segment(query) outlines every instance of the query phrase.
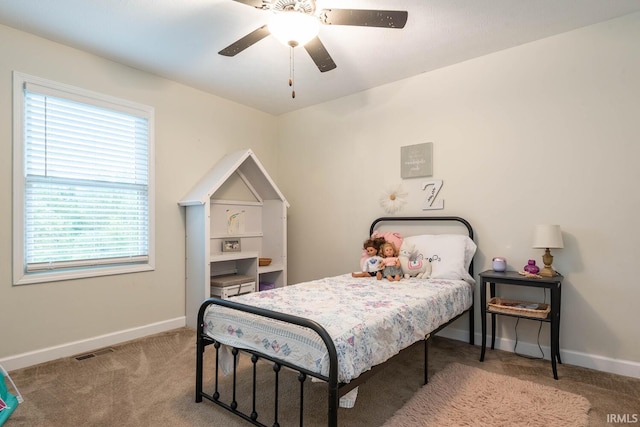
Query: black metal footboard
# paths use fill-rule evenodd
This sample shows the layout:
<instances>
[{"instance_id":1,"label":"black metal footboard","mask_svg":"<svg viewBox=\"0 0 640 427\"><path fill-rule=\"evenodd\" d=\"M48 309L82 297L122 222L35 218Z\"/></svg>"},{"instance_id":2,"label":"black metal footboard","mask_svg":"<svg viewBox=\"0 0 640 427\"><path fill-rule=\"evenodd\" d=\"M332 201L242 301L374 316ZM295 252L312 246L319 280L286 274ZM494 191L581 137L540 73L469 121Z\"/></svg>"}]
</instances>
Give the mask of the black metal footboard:
<instances>
[{"instance_id":1,"label":"black metal footboard","mask_svg":"<svg viewBox=\"0 0 640 427\"><path fill-rule=\"evenodd\" d=\"M218 298L210 298L201 305L198 316L196 360L196 391L195 402L201 402L205 398L257 426L265 427L269 426L258 420L259 415L256 409L257 362L262 359L272 362L274 373L274 420L270 426L278 427L278 403L279 372L283 366L298 373L298 379L300 383L299 404L299 426L304 426L304 384L308 377L315 377L327 383L327 427L338 427L338 410L340 397L362 384L384 367L389 361L373 367L348 383L338 383L337 353L332 339L322 326L311 320ZM220 358L219 351L222 344L206 334L204 330L204 316L207 308L213 304L227 307L294 324L308 328L316 332L324 342L328 353L330 365L328 377L299 367L287 362L253 350L232 348L233 363L231 399L229 403L222 402L219 390L219 370ZM251 397L252 409L249 414L238 409L238 403L236 399L238 358L241 351L251 355L252 371L252 392ZM204 369L204 351L208 345L213 345L215 349L214 391L210 394L203 391ZM428 344L430 337L468 312L473 318L473 304L468 310L460 314L427 335L424 340L424 384L428 384ZM473 344L473 329L470 333L471 344Z\"/></svg>"},{"instance_id":2,"label":"black metal footboard","mask_svg":"<svg viewBox=\"0 0 640 427\"><path fill-rule=\"evenodd\" d=\"M345 388L339 391L337 353L333 341L324 328L312 320L243 304L232 301L215 298L210 298L203 302L198 313L198 321L196 359L196 402L201 402L203 397L219 405L258 426L267 427L258 420L258 414L255 409L256 395L256 364L259 359L269 360L274 363L275 380L275 406L273 426L279 426L278 419L278 373L283 366L291 369L299 373L298 378L300 382L300 425L303 426L303 386L307 376L315 377L327 383L328 397L328 426L337 427L338 407L340 396L349 391ZM204 331L204 315L208 307L213 304L218 305L302 326L312 330L318 334L325 344L329 358L329 377L306 370L282 360L276 359L256 351L232 348L232 353L234 357L233 380L233 394L231 403L227 404L221 401L218 391L219 349L221 344L207 335ZM252 355L251 359L253 366L253 380L252 411L249 415L238 410L235 393L236 387L236 374L238 351L243 351ZM204 359L204 349L212 343L216 349L215 376L215 390L213 394L208 394L203 391Z\"/></svg>"}]
</instances>

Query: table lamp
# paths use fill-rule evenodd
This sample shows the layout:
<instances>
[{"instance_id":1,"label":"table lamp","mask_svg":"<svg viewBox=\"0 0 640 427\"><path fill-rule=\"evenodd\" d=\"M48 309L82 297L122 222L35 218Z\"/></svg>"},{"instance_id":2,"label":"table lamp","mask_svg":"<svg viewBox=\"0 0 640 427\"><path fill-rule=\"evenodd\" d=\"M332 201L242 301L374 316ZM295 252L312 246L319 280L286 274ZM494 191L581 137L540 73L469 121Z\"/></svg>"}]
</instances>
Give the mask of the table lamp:
<instances>
[{"instance_id":1,"label":"table lamp","mask_svg":"<svg viewBox=\"0 0 640 427\"><path fill-rule=\"evenodd\" d=\"M564 248L561 230L559 225L537 225L535 229L533 248L544 248L545 252L542 259L543 259L544 267L538 274L544 277L553 277L558 274L552 267L553 257L550 252L550 248Z\"/></svg>"}]
</instances>

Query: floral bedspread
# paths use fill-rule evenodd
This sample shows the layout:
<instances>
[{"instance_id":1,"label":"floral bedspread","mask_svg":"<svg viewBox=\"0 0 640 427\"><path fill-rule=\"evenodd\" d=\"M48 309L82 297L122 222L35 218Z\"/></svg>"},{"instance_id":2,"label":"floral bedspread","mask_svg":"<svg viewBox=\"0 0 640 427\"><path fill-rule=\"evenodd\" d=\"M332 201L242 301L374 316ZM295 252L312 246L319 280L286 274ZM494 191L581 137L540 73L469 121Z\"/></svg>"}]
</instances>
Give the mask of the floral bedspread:
<instances>
[{"instance_id":1,"label":"floral bedspread","mask_svg":"<svg viewBox=\"0 0 640 427\"><path fill-rule=\"evenodd\" d=\"M403 279L397 282L372 278L353 278L348 274L293 285L282 288L234 297L234 301L307 318L316 321L325 328L334 341L338 356L338 381L348 382L374 366L385 361L413 343L423 339L425 335L459 314L471 306L473 287L463 280ZM208 335L222 343L231 346L255 350L327 376L329 371L329 358L324 344L316 333L306 328L211 304L205 315L205 330Z\"/></svg>"}]
</instances>

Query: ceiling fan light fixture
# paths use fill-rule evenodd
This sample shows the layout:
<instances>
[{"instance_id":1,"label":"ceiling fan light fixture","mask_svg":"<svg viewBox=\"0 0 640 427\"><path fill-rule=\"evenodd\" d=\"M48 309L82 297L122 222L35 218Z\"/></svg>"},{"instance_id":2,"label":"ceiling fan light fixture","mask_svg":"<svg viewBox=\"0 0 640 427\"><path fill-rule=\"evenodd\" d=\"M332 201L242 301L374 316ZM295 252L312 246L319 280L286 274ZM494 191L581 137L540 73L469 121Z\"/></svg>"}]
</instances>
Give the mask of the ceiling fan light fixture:
<instances>
[{"instance_id":1,"label":"ceiling fan light fixture","mask_svg":"<svg viewBox=\"0 0 640 427\"><path fill-rule=\"evenodd\" d=\"M303 46L317 36L319 29L319 22L316 16L302 12L294 11L275 11L268 25L269 32L284 45L294 47L299 45Z\"/></svg>"}]
</instances>

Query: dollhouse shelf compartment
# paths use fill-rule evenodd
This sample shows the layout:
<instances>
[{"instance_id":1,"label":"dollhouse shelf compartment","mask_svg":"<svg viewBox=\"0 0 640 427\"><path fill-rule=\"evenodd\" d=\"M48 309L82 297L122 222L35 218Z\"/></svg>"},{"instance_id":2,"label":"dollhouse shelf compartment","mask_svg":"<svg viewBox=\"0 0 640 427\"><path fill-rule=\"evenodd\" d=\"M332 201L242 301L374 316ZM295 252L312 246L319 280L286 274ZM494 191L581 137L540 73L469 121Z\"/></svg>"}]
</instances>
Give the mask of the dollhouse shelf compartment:
<instances>
[{"instance_id":1,"label":"dollhouse shelf compartment","mask_svg":"<svg viewBox=\"0 0 640 427\"><path fill-rule=\"evenodd\" d=\"M211 239L227 239L240 238L247 237L245 238L254 237L263 237L263 233L261 232L256 232L252 233L247 233L225 234L213 234L211 235Z\"/></svg>"},{"instance_id":2,"label":"dollhouse shelf compartment","mask_svg":"<svg viewBox=\"0 0 640 427\"><path fill-rule=\"evenodd\" d=\"M227 253L219 255L215 255L210 258L210 262L232 261L241 259L258 258L258 252L234 252L230 253Z\"/></svg>"},{"instance_id":3,"label":"dollhouse shelf compartment","mask_svg":"<svg viewBox=\"0 0 640 427\"><path fill-rule=\"evenodd\" d=\"M267 266L259 266L258 268L259 274L263 274L265 273L281 271L284 269L284 265L280 263L275 264L273 263Z\"/></svg>"}]
</instances>

